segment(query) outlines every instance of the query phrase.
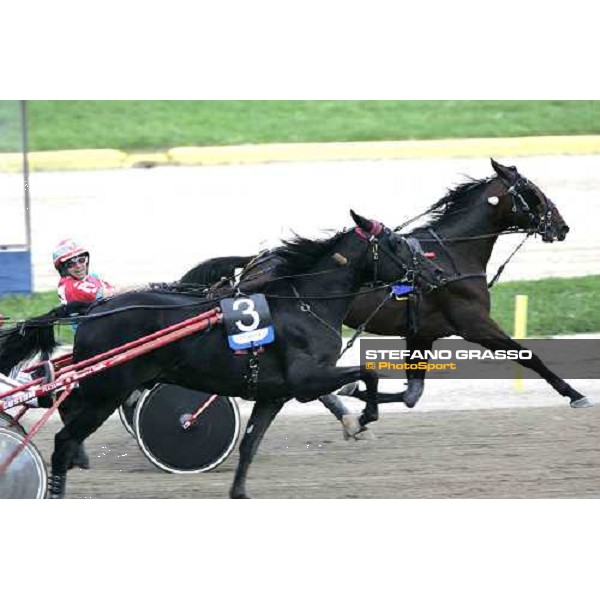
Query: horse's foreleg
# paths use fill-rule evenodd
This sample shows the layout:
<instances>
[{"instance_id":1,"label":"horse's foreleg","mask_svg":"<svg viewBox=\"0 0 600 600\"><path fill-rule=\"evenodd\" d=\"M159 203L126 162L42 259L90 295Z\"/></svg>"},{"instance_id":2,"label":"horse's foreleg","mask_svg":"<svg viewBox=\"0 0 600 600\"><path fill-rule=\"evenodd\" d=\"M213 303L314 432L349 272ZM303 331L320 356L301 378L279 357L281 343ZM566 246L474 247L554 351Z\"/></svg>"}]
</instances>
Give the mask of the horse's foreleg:
<instances>
[{"instance_id":1,"label":"horse's foreleg","mask_svg":"<svg viewBox=\"0 0 600 600\"><path fill-rule=\"evenodd\" d=\"M345 440L354 439L359 439L358 434L362 433L366 428L360 425L359 420L360 416L352 413L344 404L336 394L330 393L319 397L319 401L340 421L343 429L343 436ZM348 384L349 385L355 387L358 383Z\"/></svg>"},{"instance_id":2,"label":"horse's foreleg","mask_svg":"<svg viewBox=\"0 0 600 600\"><path fill-rule=\"evenodd\" d=\"M358 418L351 414L339 403L343 409L343 414L340 410L340 416L346 435L352 437L364 430L366 423L378 420L377 393L378 377L374 372L358 367L341 367L325 366L306 361L302 363L296 362L293 369L288 374L288 380L292 392L297 399L307 401L318 397L333 413L338 407L327 406L326 402L330 402L332 397L337 398L330 392L348 384L363 380L367 388L360 399L367 403L362 415Z\"/></svg>"},{"instance_id":3,"label":"horse's foreleg","mask_svg":"<svg viewBox=\"0 0 600 600\"><path fill-rule=\"evenodd\" d=\"M413 408L422 396L424 388L424 381L427 371L422 369L407 370L407 388L403 393L403 397L402 402L409 408ZM433 340L429 339L411 338L407 338L407 350L412 352L417 351L423 352L431 350L433 345ZM423 362L428 363L428 359L416 359L411 362Z\"/></svg>"},{"instance_id":4,"label":"horse's foreleg","mask_svg":"<svg viewBox=\"0 0 600 600\"><path fill-rule=\"evenodd\" d=\"M344 417L351 413L337 395L331 393L319 397L319 401L340 421L342 421Z\"/></svg>"},{"instance_id":5,"label":"horse's foreleg","mask_svg":"<svg viewBox=\"0 0 600 600\"><path fill-rule=\"evenodd\" d=\"M277 400L273 401L259 401L255 402L250 418L247 425L243 439L240 445L240 457L233 484L230 493L230 497L238 499L249 498L246 489L246 482L248 470L260 443L266 431L284 404L284 401Z\"/></svg>"},{"instance_id":6,"label":"horse's foreleg","mask_svg":"<svg viewBox=\"0 0 600 600\"><path fill-rule=\"evenodd\" d=\"M465 340L477 343L490 350L524 350L525 348L506 334L500 328L493 320L489 320L461 334ZM546 381L561 395L569 398L572 407L577 408L593 406L593 404L581 394L548 368L537 355L533 354L531 359L519 359L515 361L539 374Z\"/></svg>"}]
</instances>

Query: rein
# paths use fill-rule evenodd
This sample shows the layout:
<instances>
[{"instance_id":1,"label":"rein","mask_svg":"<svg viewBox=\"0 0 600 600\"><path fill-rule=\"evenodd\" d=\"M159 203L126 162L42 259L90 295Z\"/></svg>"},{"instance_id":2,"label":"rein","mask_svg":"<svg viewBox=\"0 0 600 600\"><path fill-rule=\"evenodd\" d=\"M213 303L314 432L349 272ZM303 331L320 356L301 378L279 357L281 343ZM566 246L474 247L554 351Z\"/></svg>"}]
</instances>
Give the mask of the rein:
<instances>
[{"instance_id":1,"label":"rein","mask_svg":"<svg viewBox=\"0 0 600 600\"><path fill-rule=\"evenodd\" d=\"M439 236L433 239L419 239L419 241L426 242L437 242L440 240L446 242L463 242L484 239L488 239L493 237L497 237L505 235L524 234L532 235L538 233L536 230L528 229L509 229L496 233L484 234L471 236L453 237L443 237Z\"/></svg>"},{"instance_id":2,"label":"rein","mask_svg":"<svg viewBox=\"0 0 600 600\"><path fill-rule=\"evenodd\" d=\"M487 272L461 274L457 267L455 260L451 252L443 242L450 241L448 238L442 238L437 235L434 230L430 228L429 230L434 238L440 245L448 257L456 274L446 280L446 284L470 278L476 278L478 277L487 278ZM526 233L526 235L508 257L500 266L492 279L487 284L488 289L491 289L499 280L505 268L512 259L525 243L535 232L524 232L520 231L515 233ZM493 235L477 236L478 238L489 237L493 237ZM421 241L432 241L430 240L418 240Z\"/></svg>"},{"instance_id":3,"label":"rein","mask_svg":"<svg viewBox=\"0 0 600 600\"><path fill-rule=\"evenodd\" d=\"M338 329L335 328L322 318L314 312L309 304L305 300L305 298L301 297L296 288L292 283L291 287L296 299L298 299L301 311L309 314L328 329L329 331L333 332L336 337L341 339L342 337Z\"/></svg>"},{"instance_id":4,"label":"rein","mask_svg":"<svg viewBox=\"0 0 600 600\"><path fill-rule=\"evenodd\" d=\"M488 289L490 289L496 284L503 272L505 267L510 261L513 257L520 249L533 233L527 233L526 237L522 240L509 256L504 263L500 266L495 275L492 279L488 284Z\"/></svg>"},{"instance_id":5,"label":"rein","mask_svg":"<svg viewBox=\"0 0 600 600\"><path fill-rule=\"evenodd\" d=\"M53 325L68 325L95 319L132 310L170 310L190 308L197 308L215 301L215 298L211 299L205 299L198 302L176 306L136 305L123 307L100 313L89 315L76 315L62 318L38 319L28 322L9 319L5 319L5 321L14 323L13 327L4 331L0 331L0 338L14 333L14 328L19 327L23 328L26 324L28 328L37 327L47 327ZM230 297L232 294L221 296L224 298Z\"/></svg>"},{"instance_id":6,"label":"rein","mask_svg":"<svg viewBox=\"0 0 600 600\"><path fill-rule=\"evenodd\" d=\"M388 288L390 284L386 283L381 285L351 293L326 295L304 295L300 296L301 299L312 300L332 300L350 298L373 293ZM265 298L280 299L298 299L295 295L264 294Z\"/></svg>"},{"instance_id":7,"label":"rein","mask_svg":"<svg viewBox=\"0 0 600 600\"><path fill-rule=\"evenodd\" d=\"M378 313L388 301L392 297L393 292L386 295L379 305L375 309L367 318L365 321L356 328L355 332L339 355L338 360L345 354L345 352L353 346L357 338L361 336L370 322Z\"/></svg>"}]
</instances>

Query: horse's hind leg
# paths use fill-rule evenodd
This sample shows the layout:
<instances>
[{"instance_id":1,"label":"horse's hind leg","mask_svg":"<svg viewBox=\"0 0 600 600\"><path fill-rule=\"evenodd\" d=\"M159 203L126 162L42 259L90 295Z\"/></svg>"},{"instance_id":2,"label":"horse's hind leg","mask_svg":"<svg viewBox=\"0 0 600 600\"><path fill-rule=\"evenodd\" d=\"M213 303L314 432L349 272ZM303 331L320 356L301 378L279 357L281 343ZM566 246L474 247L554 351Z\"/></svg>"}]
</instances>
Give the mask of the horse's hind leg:
<instances>
[{"instance_id":1,"label":"horse's hind leg","mask_svg":"<svg viewBox=\"0 0 600 600\"><path fill-rule=\"evenodd\" d=\"M248 470L251 463L261 441L266 431L282 407L284 402L279 400L273 401L256 401L254 406L242 441L240 445L240 457L233 484L230 493L230 497L238 499L249 498L246 488L246 482Z\"/></svg>"},{"instance_id":2,"label":"horse's hind leg","mask_svg":"<svg viewBox=\"0 0 600 600\"><path fill-rule=\"evenodd\" d=\"M66 490L67 470L69 469L81 443L102 425L120 403L113 397L109 400L86 402L85 408L79 411L55 436L55 446L51 461L51 474L48 481L48 498L64 498Z\"/></svg>"},{"instance_id":3,"label":"horse's hind leg","mask_svg":"<svg viewBox=\"0 0 600 600\"><path fill-rule=\"evenodd\" d=\"M79 411L84 410L84 409L81 403L77 401L77 389L71 395L58 409L62 422L66 425L75 418ZM80 443L70 463L69 468L78 467L82 469L90 469L90 462L83 443Z\"/></svg>"}]
</instances>

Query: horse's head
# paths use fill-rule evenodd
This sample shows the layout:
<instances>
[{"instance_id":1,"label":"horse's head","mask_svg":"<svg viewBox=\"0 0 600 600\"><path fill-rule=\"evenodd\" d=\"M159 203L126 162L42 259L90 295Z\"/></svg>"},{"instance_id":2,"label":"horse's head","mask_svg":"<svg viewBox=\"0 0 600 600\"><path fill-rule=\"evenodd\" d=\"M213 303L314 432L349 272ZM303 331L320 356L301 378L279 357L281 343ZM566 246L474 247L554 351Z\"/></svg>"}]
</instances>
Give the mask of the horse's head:
<instances>
[{"instance_id":1,"label":"horse's head","mask_svg":"<svg viewBox=\"0 0 600 600\"><path fill-rule=\"evenodd\" d=\"M503 221L507 227L516 227L523 230L539 234L544 242L563 241L570 230L553 202L534 184L520 174L514 166L504 166L491 159L492 166L504 191L497 196L488 197L488 202L493 205L498 205L498 210L503 212Z\"/></svg>"},{"instance_id":2,"label":"horse's head","mask_svg":"<svg viewBox=\"0 0 600 600\"><path fill-rule=\"evenodd\" d=\"M440 286L442 271L431 261L426 258L422 253L411 247L403 237L396 234L380 222L367 219L350 210L351 215L357 226L353 231L359 239L368 244L368 249L363 254L362 274L365 282L384 282L391 283L402 280L414 283L427 290Z\"/></svg>"}]
</instances>

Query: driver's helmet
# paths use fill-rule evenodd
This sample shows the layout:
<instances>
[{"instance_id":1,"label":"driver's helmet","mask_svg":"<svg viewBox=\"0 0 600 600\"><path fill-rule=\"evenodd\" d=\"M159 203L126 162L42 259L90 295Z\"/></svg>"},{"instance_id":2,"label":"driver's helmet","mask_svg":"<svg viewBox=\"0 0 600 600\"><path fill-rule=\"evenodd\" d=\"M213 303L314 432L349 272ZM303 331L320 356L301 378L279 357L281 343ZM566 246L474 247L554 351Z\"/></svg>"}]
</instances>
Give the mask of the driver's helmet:
<instances>
[{"instance_id":1,"label":"driver's helmet","mask_svg":"<svg viewBox=\"0 0 600 600\"><path fill-rule=\"evenodd\" d=\"M85 255L89 257L89 253L87 250L72 239L66 239L59 242L53 253L53 262L55 267L61 276L65 276L67 273L67 269L66 264L70 259L80 255Z\"/></svg>"}]
</instances>

